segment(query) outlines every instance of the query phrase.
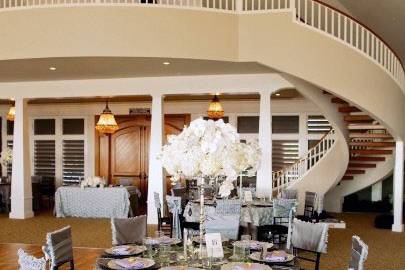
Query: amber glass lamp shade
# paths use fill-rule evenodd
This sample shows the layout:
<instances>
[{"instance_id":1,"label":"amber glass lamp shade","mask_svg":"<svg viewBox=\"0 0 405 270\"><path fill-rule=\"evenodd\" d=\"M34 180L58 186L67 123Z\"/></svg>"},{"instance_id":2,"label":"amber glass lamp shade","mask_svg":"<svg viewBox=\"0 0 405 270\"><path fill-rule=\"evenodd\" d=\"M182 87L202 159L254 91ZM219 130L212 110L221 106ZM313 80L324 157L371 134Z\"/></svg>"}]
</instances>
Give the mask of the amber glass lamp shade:
<instances>
[{"instance_id":1,"label":"amber glass lamp shade","mask_svg":"<svg viewBox=\"0 0 405 270\"><path fill-rule=\"evenodd\" d=\"M111 134L118 130L120 128L119 127L115 119L114 115L109 108L107 103L105 108L101 114L99 119L96 125L96 130L104 134Z\"/></svg>"},{"instance_id":2,"label":"amber glass lamp shade","mask_svg":"<svg viewBox=\"0 0 405 270\"><path fill-rule=\"evenodd\" d=\"M224 116L224 111L222 106L217 95L216 94L210 103L207 112L208 118L215 120L220 119Z\"/></svg>"},{"instance_id":3,"label":"amber glass lamp shade","mask_svg":"<svg viewBox=\"0 0 405 270\"><path fill-rule=\"evenodd\" d=\"M13 106L12 105L9 109L9 110L6 117L8 119L6 120L13 121L14 121L15 117L15 107Z\"/></svg>"}]
</instances>

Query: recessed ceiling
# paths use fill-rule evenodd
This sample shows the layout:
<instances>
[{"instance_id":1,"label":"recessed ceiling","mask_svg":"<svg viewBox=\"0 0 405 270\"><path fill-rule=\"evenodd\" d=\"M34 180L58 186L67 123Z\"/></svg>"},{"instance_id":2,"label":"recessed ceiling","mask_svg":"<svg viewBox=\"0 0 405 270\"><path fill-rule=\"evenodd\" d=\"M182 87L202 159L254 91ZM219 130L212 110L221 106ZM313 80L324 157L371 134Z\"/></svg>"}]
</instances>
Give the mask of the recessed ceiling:
<instances>
[{"instance_id":1,"label":"recessed ceiling","mask_svg":"<svg viewBox=\"0 0 405 270\"><path fill-rule=\"evenodd\" d=\"M78 57L76 58L50 58L28 59L8 60L0 61L0 82L36 81L59 80L102 79L109 78L148 77L155 76L176 76L199 75L234 74L247 74L270 73L275 71L261 64L250 62L246 62L242 63L204 60L180 59L156 58L133 58L111 57Z\"/></svg>"}]
</instances>

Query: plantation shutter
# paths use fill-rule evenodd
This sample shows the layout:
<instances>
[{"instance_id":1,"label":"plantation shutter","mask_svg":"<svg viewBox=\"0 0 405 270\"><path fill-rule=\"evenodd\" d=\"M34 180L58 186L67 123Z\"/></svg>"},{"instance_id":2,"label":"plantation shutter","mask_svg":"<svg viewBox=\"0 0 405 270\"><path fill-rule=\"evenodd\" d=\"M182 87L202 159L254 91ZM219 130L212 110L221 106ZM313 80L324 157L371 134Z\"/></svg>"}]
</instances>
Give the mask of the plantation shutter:
<instances>
[{"instance_id":1,"label":"plantation shutter","mask_svg":"<svg viewBox=\"0 0 405 270\"><path fill-rule=\"evenodd\" d=\"M55 177L55 140L34 140L34 176L40 176Z\"/></svg>"},{"instance_id":2,"label":"plantation shutter","mask_svg":"<svg viewBox=\"0 0 405 270\"><path fill-rule=\"evenodd\" d=\"M79 183L80 178L84 177L84 140L63 140L63 184L67 185L71 184L75 184Z\"/></svg>"}]
</instances>

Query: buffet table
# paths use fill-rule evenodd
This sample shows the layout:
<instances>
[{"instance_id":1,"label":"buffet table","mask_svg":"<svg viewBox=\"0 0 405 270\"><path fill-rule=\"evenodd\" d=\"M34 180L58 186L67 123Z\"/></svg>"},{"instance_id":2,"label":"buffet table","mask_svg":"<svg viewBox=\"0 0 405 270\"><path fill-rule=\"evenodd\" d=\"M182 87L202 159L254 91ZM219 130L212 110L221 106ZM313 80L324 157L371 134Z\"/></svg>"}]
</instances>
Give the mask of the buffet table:
<instances>
[{"instance_id":1,"label":"buffet table","mask_svg":"<svg viewBox=\"0 0 405 270\"><path fill-rule=\"evenodd\" d=\"M132 215L129 198L129 193L127 189L123 187L116 187L94 188L88 187L84 188L76 187L59 187L55 194L55 212L57 217L74 217L97 218L126 218L130 215Z\"/></svg>"},{"instance_id":2,"label":"buffet table","mask_svg":"<svg viewBox=\"0 0 405 270\"><path fill-rule=\"evenodd\" d=\"M263 204L259 202L254 202L253 204L249 205L244 204L241 210L241 225L248 223L250 223L255 226L271 225L273 222L272 218L273 216L273 207L269 204ZM199 222L200 206L199 202L190 202L186 205L183 216L187 222ZM208 214L215 211L215 205L205 204L205 213Z\"/></svg>"}]
</instances>

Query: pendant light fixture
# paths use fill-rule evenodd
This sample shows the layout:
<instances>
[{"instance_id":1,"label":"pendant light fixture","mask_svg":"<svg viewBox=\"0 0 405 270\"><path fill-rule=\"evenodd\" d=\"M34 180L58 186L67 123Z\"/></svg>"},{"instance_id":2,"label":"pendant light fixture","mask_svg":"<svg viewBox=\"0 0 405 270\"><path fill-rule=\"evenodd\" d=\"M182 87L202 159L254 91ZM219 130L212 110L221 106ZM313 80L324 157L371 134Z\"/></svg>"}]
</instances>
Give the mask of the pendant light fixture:
<instances>
[{"instance_id":1,"label":"pendant light fixture","mask_svg":"<svg viewBox=\"0 0 405 270\"><path fill-rule=\"evenodd\" d=\"M9 109L9 110L6 117L8 121L14 121L15 117L15 107L13 104Z\"/></svg>"},{"instance_id":2,"label":"pendant light fixture","mask_svg":"<svg viewBox=\"0 0 405 270\"><path fill-rule=\"evenodd\" d=\"M216 94L209 104L209 106L207 112L208 118L215 120L221 119L224 115L224 111L222 106L218 97Z\"/></svg>"},{"instance_id":3,"label":"pendant light fixture","mask_svg":"<svg viewBox=\"0 0 405 270\"><path fill-rule=\"evenodd\" d=\"M104 134L111 134L118 130L120 128L119 127L115 119L114 115L111 111L108 106L108 99L106 102L106 106L102 113L101 112L100 117L96 125L96 130Z\"/></svg>"}]
</instances>

